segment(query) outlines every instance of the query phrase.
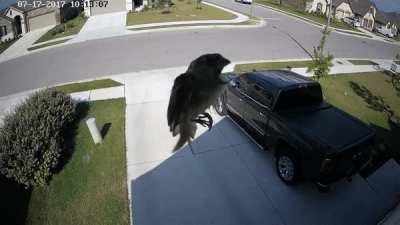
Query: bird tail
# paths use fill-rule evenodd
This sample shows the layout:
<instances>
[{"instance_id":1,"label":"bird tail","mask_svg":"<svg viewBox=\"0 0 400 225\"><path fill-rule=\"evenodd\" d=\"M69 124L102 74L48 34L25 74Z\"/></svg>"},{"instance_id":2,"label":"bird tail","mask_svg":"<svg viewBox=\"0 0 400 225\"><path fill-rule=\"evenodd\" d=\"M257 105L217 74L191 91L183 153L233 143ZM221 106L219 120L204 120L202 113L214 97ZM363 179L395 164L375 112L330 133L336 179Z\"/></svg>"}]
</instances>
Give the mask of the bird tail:
<instances>
[{"instance_id":1,"label":"bird tail","mask_svg":"<svg viewBox=\"0 0 400 225\"><path fill-rule=\"evenodd\" d=\"M179 138L173 150L173 152L174 152L181 148L184 144L188 142L190 145L191 138L195 138L194 137L196 130L196 125L190 122L186 122L188 123L183 123L179 124L179 127L177 127L179 130Z\"/></svg>"}]
</instances>

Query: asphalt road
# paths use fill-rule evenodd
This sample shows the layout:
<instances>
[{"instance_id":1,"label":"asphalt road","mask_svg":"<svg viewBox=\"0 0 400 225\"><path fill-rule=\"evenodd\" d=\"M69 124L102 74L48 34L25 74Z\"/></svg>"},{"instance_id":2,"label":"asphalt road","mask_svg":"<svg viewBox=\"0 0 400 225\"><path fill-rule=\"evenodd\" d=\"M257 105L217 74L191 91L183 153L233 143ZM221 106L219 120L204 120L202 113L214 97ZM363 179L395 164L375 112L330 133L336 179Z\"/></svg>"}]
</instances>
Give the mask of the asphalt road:
<instances>
[{"instance_id":1,"label":"asphalt road","mask_svg":"<svg viewBox=\"0 0 400 225\"><path fill-rule=\"evenodd\" d=\"M319 28L279 13L257 6L253 6L253 15L265 18L267 22L266 26L260 28L222 29L204 29L146 33L95 40L73 44L31 54L7 61L0 64L0 97L23 91L65 82L136 71L188 65L191 60L204 53L215 52L221 53L232 61L290 58L301 58L308 57L307 53L291 38L286 34L288 33L310 52L313 46L318 44L321 34ZM400 52L400 46L336 33L332 33L328 40L327 50L337 57L393 58L396 52ZM231 0L213 0L212 2L246 13L250 13L250 6L236 3Z\"/></svg>"}]
</instances>

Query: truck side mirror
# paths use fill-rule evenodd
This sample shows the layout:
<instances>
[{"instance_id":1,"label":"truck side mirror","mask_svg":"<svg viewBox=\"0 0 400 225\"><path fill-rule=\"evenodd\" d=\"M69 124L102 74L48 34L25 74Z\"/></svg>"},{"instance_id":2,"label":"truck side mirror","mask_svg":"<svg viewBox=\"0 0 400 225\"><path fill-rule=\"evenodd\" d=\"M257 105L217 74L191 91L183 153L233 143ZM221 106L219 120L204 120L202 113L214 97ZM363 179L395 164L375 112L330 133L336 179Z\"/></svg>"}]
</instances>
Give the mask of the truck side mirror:
<instances>
[{"instance_id":1,"label":"truck side mirror","mask_svg":"<svg viewBox=\"0 0 400 225\"><path fill-rule=\"evenodd\" d=\"M232 87L239 88L239 82L235 80L231 80L230 83L230 84Z\"/></svg>"}]
</instances>

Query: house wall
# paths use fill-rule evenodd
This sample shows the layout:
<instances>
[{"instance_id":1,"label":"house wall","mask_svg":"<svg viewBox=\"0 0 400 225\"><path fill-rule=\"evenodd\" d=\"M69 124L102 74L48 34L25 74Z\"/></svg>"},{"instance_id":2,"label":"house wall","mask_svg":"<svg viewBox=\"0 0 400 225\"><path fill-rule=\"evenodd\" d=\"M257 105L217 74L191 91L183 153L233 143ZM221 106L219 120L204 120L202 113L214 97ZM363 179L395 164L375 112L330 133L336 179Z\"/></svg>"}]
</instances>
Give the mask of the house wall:
<instances>
[{"instance_id":1,"label":"house wall","mask_svg":"<svg viewBox=\"0 0 400 225\"><path fill-rule=\"evenodd\" d=\"M28 32L27 26L27 22L25 21L26 19L23 13L13 8L9 8L9 10L7 12L6 16L13 19L17 16L19 15L21 18L21 24L22 34L26 33L27 32Z\"/></svg>"},{"instance_id":2,"label":"house wall","mask_svg":"<svg viewBox=\"0 0 400 225\"><path fill-rule=\"evenodd\" d=\"M321 4L322 6L321 11L324 15L327 9L327 1L325 0L315 0L311 2L310 2L311 7L308 9L306 10L309 12L317 12L317 8L318 4Z\"/></svg>"},{"instance_id":3,"label":"house wall","mask_svg":"<svg viewBox=\"0 0 400 225\"><path fill-rule=\"evenodd\" d=\"M354 15L350 6L348 3L343 2L338 6L336 7L335 14L335 18L340 19L342 19L346 17L353 17Z\"/></svg>"},{"instance_id":4,"label":"house wall","mask_svg":"<svg viewBox=\"0 0 400 225\"><path fill-rule=\"evenodd\" d=\"M0 28L4 26L6 26L7 34L0 37L0 41L3 42L14 39L14 29L13 24L9 21L5 19L0 18Z\"/></svg>"},{"instance_id":5,"label":"house wall","mask_svg":"<svg viewBox=\"0 0 400 225\"><path fill-rule=\"evenodd\" d=\"M361 26L366 29L372 31L375 24L375 17L376 9L375 11L373 7L372 9L367 12L363 17L361 21Z\"/></svg>"}]
</instances>

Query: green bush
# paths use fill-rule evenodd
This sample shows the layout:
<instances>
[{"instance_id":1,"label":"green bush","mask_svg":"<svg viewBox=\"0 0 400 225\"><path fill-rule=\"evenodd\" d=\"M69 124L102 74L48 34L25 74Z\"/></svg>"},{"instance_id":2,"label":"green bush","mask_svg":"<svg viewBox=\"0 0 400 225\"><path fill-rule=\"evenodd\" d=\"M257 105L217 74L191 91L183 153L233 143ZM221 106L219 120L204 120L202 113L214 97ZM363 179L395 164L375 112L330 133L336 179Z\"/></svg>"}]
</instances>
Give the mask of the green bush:
<instances>
[{"instance_id":1,"label":"green bush","mask_svg":"<svg viewBox=\"0 0 400 225\"><path fill-rule=\"evenodd\" d=\"M70 97L63 93L50 89L37 92L15 108L15 110L4 118L4 123L0 130L0 173L8 178L13 179L19 183L27 187L42 186L46 184L57 166L59 160L64 148L64 136L68 127L74 119L75 109L75 105Z\"/></svg>"}]
</instances>

